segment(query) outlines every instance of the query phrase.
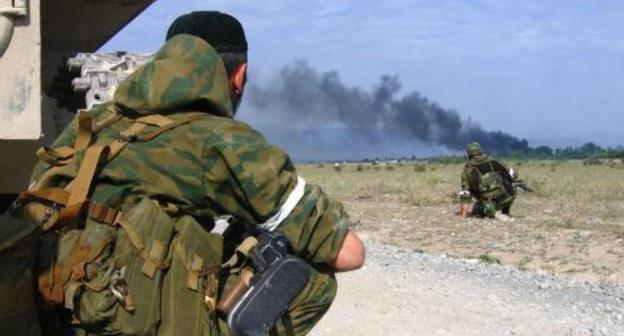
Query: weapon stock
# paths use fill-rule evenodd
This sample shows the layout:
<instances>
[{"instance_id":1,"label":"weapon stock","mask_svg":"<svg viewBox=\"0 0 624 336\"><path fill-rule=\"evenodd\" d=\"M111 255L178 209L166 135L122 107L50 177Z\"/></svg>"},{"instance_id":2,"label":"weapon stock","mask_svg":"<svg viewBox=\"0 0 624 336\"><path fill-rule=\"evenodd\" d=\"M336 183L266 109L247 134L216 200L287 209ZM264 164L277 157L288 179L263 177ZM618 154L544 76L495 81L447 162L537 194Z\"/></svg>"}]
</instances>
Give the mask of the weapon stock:
<instances>
[{"instance_id":1,"label":"weapon stock","mask_svg":"<svg viewBox=\"0 0 624 336\"><path fill-rule=\"evenodd\" d=\"M290 303L303 289L307 284L310 278L310 267L304 260L289 254L290 247L286 237L275 232L260 231L255 242L249 251L247 265L242 268L239 280L224 296L217 305L217 310L227 315L227 324L232 334L238 336L263 336L287 310Z\"/></svg>"}]
</instances>

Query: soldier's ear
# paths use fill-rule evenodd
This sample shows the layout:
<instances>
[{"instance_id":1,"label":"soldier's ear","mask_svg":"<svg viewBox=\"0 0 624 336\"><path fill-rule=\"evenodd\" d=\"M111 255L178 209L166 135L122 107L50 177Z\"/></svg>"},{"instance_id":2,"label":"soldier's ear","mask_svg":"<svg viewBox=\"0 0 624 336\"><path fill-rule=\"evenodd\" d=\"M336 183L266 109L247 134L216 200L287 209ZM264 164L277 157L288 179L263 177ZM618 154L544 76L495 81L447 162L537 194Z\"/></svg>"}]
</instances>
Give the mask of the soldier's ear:
<instances>
[{"instance_id":1,"label":"soldier's ear","mask_svg":"<svg viewBox=\"0 0 624 336\"><path fill-rule=\"evenodd\" d=\"M231 88L236 94L241 95L243 91L246 82L247 70L247 63L241 63L236 69L230 78L230 82Z\"/></svg>"}]
</instances>

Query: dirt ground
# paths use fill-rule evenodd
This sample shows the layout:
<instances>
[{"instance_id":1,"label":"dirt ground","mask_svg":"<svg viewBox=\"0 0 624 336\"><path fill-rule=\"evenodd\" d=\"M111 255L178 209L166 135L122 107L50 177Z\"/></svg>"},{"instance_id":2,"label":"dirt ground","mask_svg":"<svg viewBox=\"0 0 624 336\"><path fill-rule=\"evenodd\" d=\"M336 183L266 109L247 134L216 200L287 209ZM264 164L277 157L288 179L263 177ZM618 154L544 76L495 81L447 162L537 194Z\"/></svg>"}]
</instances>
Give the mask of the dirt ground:
<instances>
[{"instance_id":1,"label":"dirt ground","mask_svg":"<svg viewBox=\"0 0 624 336\"><path fill-rule=\"evenodd\" d=\"M531 193L521 192L512 208L513 222L484 219L461 219L454 214L458 207L459 175L463 166L459 164L408 163L378 164L349 164L338 167L331 165L305 165L298 168L308 182L319 184L331 195L343 201L353 221L353 227L373 240L435 255L444 254L455 257L514 266L521 270L553 272L561 276L602 286L624 285L624 164L606 162L601 165L585 165L581 162L509 162L537 192Z\"/></svg>"},{"instance_id":2,"label":"dirt ground","mask_svg":"<svg viewBox=\"0 0 624 336\"><path fill-rule=\"evenodd\" d=\"M326 315L312 331L312 336L349 335L519 335L624 335L624 290L616 287L604 288L558 278L543 272L537 273L520 271L513 267L485 264L452 258L435 256L367 241L367 262L361 270L338 274L338 294L334 303Z\"/></svg>"}]
</instances>

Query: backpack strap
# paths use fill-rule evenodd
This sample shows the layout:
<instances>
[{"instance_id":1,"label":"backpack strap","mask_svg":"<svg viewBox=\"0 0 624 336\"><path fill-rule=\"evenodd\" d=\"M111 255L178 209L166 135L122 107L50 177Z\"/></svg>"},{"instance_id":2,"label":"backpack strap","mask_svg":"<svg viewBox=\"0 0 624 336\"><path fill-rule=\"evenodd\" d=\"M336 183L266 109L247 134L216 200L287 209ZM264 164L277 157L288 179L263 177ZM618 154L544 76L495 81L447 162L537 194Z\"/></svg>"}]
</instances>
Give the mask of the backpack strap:
<instances>
[{"instance_id":1,"label":"backpack strap","mask_svg":"<svg viewBox=\"0 0 624 336\"><path fill-rule=\"evenodd\" d=\"M172 121L161 126L157 129L143 136L139 137L139 141L147 141L151 140L155 138L164 132L165 132L178 126L198 120L203 116L200 115L190 115L192 116L183 117L175 121Z\"/></svg>"},{"instance_id":2,"label":"backpack strap","mask_svg":"<svg viewBox=\"0 0 624 336\"><path fill-rule=\"evenodd\" d=\"M70 161L73 156L75 152L74 147L64 146L55 148L51 148L43 146L35 154L43 161L53 166L60 165L66 165Z\"/></svg>"},{"instance_id":3,"label":"backpack strap","mask_svg":"<svg viewBox=\"0 0 624 336\"><path fill-rule=\"evenodd\" d=\"M96 123L89 112L85 110L79 110L77 116L78 120L76 132L76 139L73 146L63 146L55 148L51 148L44 146L39 149L36 153L41 160L53 166L63 166L70 162L76 151L86 148L89 144L94 134L98 133L103 129L122 118L121 114L112 106L107 109L109 113L106 114L104 118Z\"/></svg>"},{"instance_id":4,"label":"backpack strap","mask_svg":"<svg viewBox=\"0 0 624 336\"><path fill-rule=\"evenodd\" d=\"M470 192L478 198L482 196L482 194L479 188L480 180L482 176L494 170L489 160L488 162L475 164L469 164L472 169L470 173L470 182L469 180L470 188Z\"/></svg>"},{"instance_id":5,"label":"backpack strap","mask_svg":"<svg viewBox=\"0 0 624 336\"><path fill-rule=\"evenodd\" d=\"M88 147L93 135L93 121L91 115L85 110L79 110L77 115L78 121L76 133L76 139L72 147L68 146L65 146L57 148L50 148L42 147L37 152L37 156L45 162L52 166L40 177L38 182L33 183L29 188L29 190L37 190L41 188L40 183L45 180L71 161L77 151Z\"/></svg>"},{"instance_id":6,"label":"backpack strap","mask_svg":"<svg viewBox=\"0 0 624 336\"><path fill-rule=\"evenodd\" d=\"M93 133L93 123L92 116L85 110L78 110L78 127L76 139L73 147L75 151L77 151L88 147L91 141Z\"/></svg>"},{"instance_id":7,"label":"backpack strap","mask_svg":"<svg viewBox=\"0 0 624 336\"><path fill-rule=\"evenodd\" d=\"M187 288L192 290L197 291L199 287L199 279L200 273L203 267L204 259L198 255L194 253L192 254L191 258L187 257L186 251L183 245L178 241L173 243L174 251L180 259L187 271Z\"/></svg>"},{"instance_id":8,"label":"backpack strap","mask_svg":"<svg viewBox=\"0 0 624 336\"><path fill-rule=\"evenodd\" d=\"M59 188L47 188L45 189L20 192L18 199L35 198L45 200L49 202L65 206L69 198L69 192L63 189Z\"/></svg>"},{"instance_id":9,"label":"backpack strap","mask_svg":"<svg viewBox=\"0 0 624 336\"><path fill-rule=\"evenodd\" d=\"M490 161L487 161L487 162L479 164L476 164L470 165L478 172L479 176L485 175L487 173L494 171L494 169Z\"/></svg>"},{"instance_id":10,"label":"backpack strap","mask_svg":"<svg viewBox=\"0 0 624 336\"><path fill-rule=\"evenodd\" d=\"M88 195L98 167L103 164L112 160L132 141L149 141L163 133L176 127L199 119L203 116L198 114L182 117L174 120L159 114L151 114L134 119L132 124L126 129L111 143L107 145L96 144L89 146L95 129L99 131L122 118L118 113L113 113L102 121L95 128L90 115L84 111L80 111L78 117L78 134L73 147L61 147L53 149L43 149L39 151L45 162L66 163L73 159L76 151L86 148L86 151L75 178L66 185L64 189L56 188L39 189L38 182L33 188L20 194L20 198L36 198L46 200L61 208L57 218L47 222L43 229L45 231L58 228L59 225L77 217L83 210L88 209L88 215L94 214L95 219L106 223L114 220L116 213L108 208L104 210L103 206L89 204ZM144 135L139 135L149 125L159 127ZM50 168L45 176L53 174L61 166L55 166Z\"/></svg>"},{"instance_id":11,"label":"backpack strap","mask_svg":"<svg viewBox=\"0 0 624 336\"><path fill-rule=\"evenodd\" d=\"M115 157L126 147L128 143L133 141L137 139L137 134L143 130L147 125L147 124L139 122L135 122L128 128L120 133L120 136L116 139L110 144L110 152L107 158L107 161L111 161Z\"/></svg>"},{"instance_id":12,"label":"backpack strap","mask_svg":"<svg viewBox=\"0 0 624 336\"><path fill-rule=\"evenodd\" d=\"M93 145L87 149L83 160L75 178L65 207L60 212L56 223L61 223L67 220L75 218L81 212L87 201L87 197L98 166L107 159L110 151L109 146ZM50 228L43 228L49 230L54 226L53 224Z\"/></svg>"}]
</instances>

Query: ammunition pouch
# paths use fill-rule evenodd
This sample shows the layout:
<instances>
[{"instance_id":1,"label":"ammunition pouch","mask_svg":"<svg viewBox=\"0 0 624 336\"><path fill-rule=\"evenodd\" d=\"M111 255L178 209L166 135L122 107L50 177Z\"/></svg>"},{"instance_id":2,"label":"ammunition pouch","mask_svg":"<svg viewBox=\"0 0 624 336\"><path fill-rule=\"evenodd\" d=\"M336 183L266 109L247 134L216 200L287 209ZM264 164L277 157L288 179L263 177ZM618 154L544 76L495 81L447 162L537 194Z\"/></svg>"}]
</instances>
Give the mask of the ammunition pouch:
<instances>
[{"instance_id":1,"label":"ammunition pouch","mask_svg":"<svg viewBox=\"0 0 624 336\"><path fill-rule=\"evenodd\" d=\"M71 274L62 278L62 303L74 313L74 326L96 334L152 335L213 335L216 322L215 308L218 289L217 273L221 262L222 236L207 232L192 216L171 217L155 200L143 199L137 205L122 213L113 225L98 222L88 217L84 230L71 230L59 240L59 251L55 269L61 269L60 274Z\"/></svg>"},{"instance_id":2,"label":"ammunition pouch","mask_svg":"<svg viewBox=\"0 0 624 336\"><path fill-rule=\"evenodd\" d=\"M171 264L164 279L162 295L162 305L168 309L162 309L161 324L159 328L159 335L215 335L220 334L216 329L218 324L217 320L216 307L219 285L218 271L222 261L223 237L219 234L207 232L192 216L183 216L176 221L176 234L169 250L169 257Z\"/></svg>"},{"instance_id":3,"label":"ammunition pouch","mask_svg":"<svg viewBox=\"0 0 624 336\"><path fill-rule=\"evenodd\" d=\"M175 229L173 219L152 200L144 199L128 211L112 225L97 222L89 218L72 245L69 241L64 245L71 245L69 256L71 268L71 276L66 281L63 290L65 307L73 311L75 319L74 323L79 327L94 333L144 335L154 335L160 322L160 295L163 284L164 270L168 265L168 251ZM62 268L67 269L67 261ZM59 260L64 256L60 253Z\"/></svg>"}]
</instances>

